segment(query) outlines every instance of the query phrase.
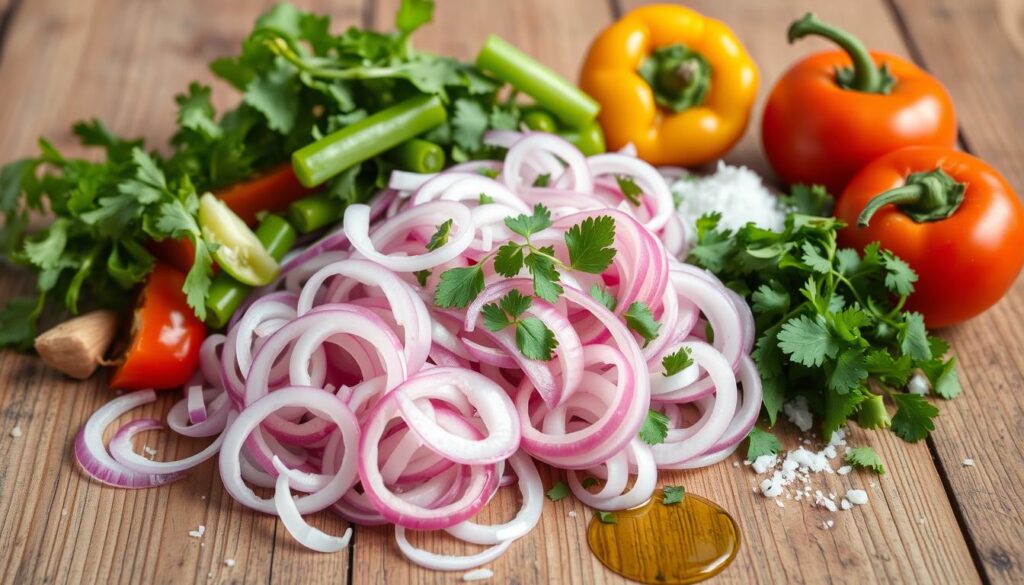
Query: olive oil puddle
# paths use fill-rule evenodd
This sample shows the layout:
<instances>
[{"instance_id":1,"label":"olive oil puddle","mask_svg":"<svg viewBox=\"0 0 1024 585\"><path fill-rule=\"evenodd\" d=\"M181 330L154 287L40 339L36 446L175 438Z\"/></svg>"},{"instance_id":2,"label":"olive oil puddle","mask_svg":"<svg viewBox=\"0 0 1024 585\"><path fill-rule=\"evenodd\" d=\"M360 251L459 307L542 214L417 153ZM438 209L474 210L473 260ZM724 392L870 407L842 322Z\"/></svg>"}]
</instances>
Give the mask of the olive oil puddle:
<instances>
[{"instance_id":1,"label":"olive oil puddle","mask_svg":"<svg viewBox=\"0 0 1024 585\"><path fill-rule=\"evenodd\" d=\"M740 534L735 520L720 506L702 497L687 493L681 503L669 505L661 504L662 495L660 489L648 503L637 508L613 513L617 523L604 523L595 515L588 529L588 543L592 551L603 564L615 573L638 582L654 584L687 584L702 581L720 573L735 559L740 546Z\"/></svg>"}]
</instances>

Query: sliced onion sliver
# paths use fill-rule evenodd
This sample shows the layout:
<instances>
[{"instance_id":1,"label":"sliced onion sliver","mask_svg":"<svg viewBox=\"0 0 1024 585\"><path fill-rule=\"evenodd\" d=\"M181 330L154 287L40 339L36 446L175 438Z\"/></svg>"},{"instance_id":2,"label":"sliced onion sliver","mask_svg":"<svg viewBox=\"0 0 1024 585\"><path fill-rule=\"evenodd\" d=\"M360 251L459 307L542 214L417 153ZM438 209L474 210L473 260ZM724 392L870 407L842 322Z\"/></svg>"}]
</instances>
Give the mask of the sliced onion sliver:
<instances>
[{"instance_id":1,"label":"sliced onion sliver","mask_svg":"<svg viewBox=\"0 0 1024 585\"><path fill-rule=\"evenodd\" d=\"M240 459L243 445L251 433L258 432L260 423L274 412L286 407L303 407L320 416L330 419L341 431L345 449L341 465L331 480L322 490L298 499L295 504L300 513L309 513L327 508L339 499L357 480L357 449L360 433L358 421L346 405L334 395L321 389L294 387L289 387L274 391L247 406L226 432L219 459L220 474L225 487L234 498L244 505L264 513L273 514L277 510L274 501L258 497L242 480Z\"/></svg>"},{"instance_id":2,"label":"sliced onion sliver","mask_svg":"<svg viewBox=\"0 0 1024 585\"><path fill-rule=\"evenodd\" d=\"M130 393L114 399L96 411L87 421L76 437L74 447L76 460L86 474L96 480L111 486L135 489L160 486L181 479L185 475L179 472L165 473L140 473L132 470L113 459L103 444L103 433L107 426L123 414L139 406L150 403L157 399L154 390L144 390Z\"/></svg>"},{"instance_id":3,"label":"sliced onion sliver","mask_svg":"<svg viewBox=\"0 0 1024 585\"><path fill-rule=\"evenodd\" d=\"M464 556L443 555L423 550L413 546L408 540L405 534L405 528L399 525L395 529L396 542L400 550L409 560L418 565L432 570L449 571L464 571L484 565L500 557L511 545L513 540L505 541L476 554Z\"/></svg>"},{"instance_id":4,"label":"sliced onion sliver","mask_svg":"<svg viewBox=\"0 0 1024 585\"><path fill-rule=\"evenodd\" d=\"M344 534L340 537L329 535L310 525L304 521L290 493L288 470L276 455L272 461L279 474L276 481L274 501L277 513L288 531L296 540L308 548L322 553L332 553L340 551L348 546L353 532L351 527L347 528Z\"/></svg>"},{"instance_id":5,"label":"sliced onion sliver","mask_svg":"<svg viewBox=\"0 0 1024 585\"><path fill-rule=\"evenodd\" d=\"M222 434L203 450L193 455L177 461L155 461L142 457L133 450L132 441L135 434L146 431L162 429L164 425L154 419L142 419L127 423L116 432L110 443L109 450L114 459L127 468L138 473L155 474L167 474L183 472L195 467L212 458L218 453L223 442L224 434ZM234 417L234 412L228 414L228 426Z\"/></svg>"}]
</instances>

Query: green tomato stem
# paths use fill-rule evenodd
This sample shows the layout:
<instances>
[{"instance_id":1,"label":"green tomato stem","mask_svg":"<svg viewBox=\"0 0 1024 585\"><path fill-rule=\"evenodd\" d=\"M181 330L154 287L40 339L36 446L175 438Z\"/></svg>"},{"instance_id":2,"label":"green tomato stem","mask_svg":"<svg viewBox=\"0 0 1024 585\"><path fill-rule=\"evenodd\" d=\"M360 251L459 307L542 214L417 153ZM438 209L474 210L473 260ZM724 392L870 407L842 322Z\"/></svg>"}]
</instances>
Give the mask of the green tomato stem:
<instances>
[{"instance_id":1,"label":"green tomato stem","mask_svg":"<svg viewBox=\"0 0 1024 585\"><path fill-rule=\"evenodd\" d=\"M912 174L908 176L904 185L879 194L867 203L858 218L858 226L863 228L868 226L872 217L878 210L887 205L897 205L900 211L918 223L938 221L950 217L959 207L962 202L966 188L965 184L957 182L939 167L929 172Z\"/></svg>"},{"instance_id":2,"label":"green tomato stem","mask_svg":"<svg viewBox=\"0 0 1024 585\"><path fill-rule=\"evenodd\" d=\"M843 29L824 23L813 13L808 13L792 23L788 30L788 39L790 43L807 36L819 36L835 42L849 55L853 63L853 74L852 79L846 88L852 90L870 93L883 93L884 76L872 58L870 53L864 44L856 37Z\"/></svg>"}]
</instances>

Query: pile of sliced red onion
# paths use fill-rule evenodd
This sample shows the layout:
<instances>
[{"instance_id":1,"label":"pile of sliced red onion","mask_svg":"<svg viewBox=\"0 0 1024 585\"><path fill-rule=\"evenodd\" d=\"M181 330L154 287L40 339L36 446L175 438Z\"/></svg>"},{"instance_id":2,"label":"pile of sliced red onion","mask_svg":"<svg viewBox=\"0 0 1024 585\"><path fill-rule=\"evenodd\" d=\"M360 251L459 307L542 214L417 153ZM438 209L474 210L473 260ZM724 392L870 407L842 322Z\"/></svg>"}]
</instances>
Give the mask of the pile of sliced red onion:
<instances>
[{"instance_id":1,"label":"pile of sliced red onion","mask_svg":"<svg viewBox=\"0 0 1024 585\"><path fill-rule=\"evenodd\" d=\"M670 189L656 169L627 153L586 156L555 135L493 132L487 142L508 149L505 160L464 163L434 176L394 172L390 186L367 205L349 206L342 226L284 262L281 278L236 315L226 335L210 335L202 349L201 367L185 396L167 415L167 425L184 436L216 438L203 452L177 462L154 462L133 452L132 435L163 426L154 419L133 420L119 429L107 447L102 442L103 429L125 412L156 399L152 390L120 396L96 412L76 438L76 457L89 475L111 485L133 488L163 485L218 454L222 482L239 503L280 517L292 536L313 550L328 552L344 549L351 535L331 536L308 525L301 516L328 509L360 525L395 524L398 547L412 562L439 570L465 570L493 560L539 523L545 497L536 461L564 470L569 487L583 503L605 511L639 506L652 496L659 470L707 466L727 457L752 428L762 400L759 376L750 358L754 329L750 308L712 275L676 260L687 248L686 226L676 214ZM614 218L616 256L604 274L562 273L564 295L554 305L535 298L528 312L555 333L558 344L551 362L524 358L509 331L492 332L478 323L481 308L515 289L528 296L534 291L528 274L507 280L486 267L486 288L466 310L438 309L432 293L443 270L472 264L515 235L504 224L505 218L528 213L540 202L552 211L553 226L530 239L565 256L564 231L584 218L602 215ZM406 539L405 530L444 530L458 538L491 548L470 557L443 556L416 548ZM516 484L523 502L515 518L502 525L480 525L471 521L501 487ZM644 347L620 315L633 301L647 304L661 324L660 335ZM637 436L650 408L664 413L671 423L666 442L651 447ZM694 365L666 377L662 357L688 347ZM623 198L616 176L627 175L645 191L638 207ZM619 299L614 313L587 293L595 283L606 287ZM429 252L425 245L442 222L452 219L449 241ZM601 479L597 488L583 488L579 472ZM249 485L275 489L272 499L260 498ZM542 173L553 177L547 187L531 186ZM432 271L422 288L413 272Z\"/></svg>"}]
</instances>

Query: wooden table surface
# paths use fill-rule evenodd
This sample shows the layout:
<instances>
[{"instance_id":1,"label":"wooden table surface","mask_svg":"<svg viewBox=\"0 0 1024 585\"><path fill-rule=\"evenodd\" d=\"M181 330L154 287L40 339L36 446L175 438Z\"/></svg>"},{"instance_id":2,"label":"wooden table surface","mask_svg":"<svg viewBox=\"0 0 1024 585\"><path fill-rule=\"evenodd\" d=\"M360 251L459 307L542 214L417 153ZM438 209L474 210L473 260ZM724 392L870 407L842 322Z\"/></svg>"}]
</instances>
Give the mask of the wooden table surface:
<instances>
[{"instance_id":1,"label":"wooden table surface","mask_svg":"<svg viewBox=\"0 0 1024 585\"><path fill-rule=\"evenodd\" d=\"M716 500L737 517L745 541L738 559L717 580L725 583L775 582L1024 583L1024 457L1018 441L1024 436L1024 290L1019 280L1012 293L991 311L971 323L942 332L959 359L965 396L942 406L937 429L928 441L910 445L886 433L854 432L852 441L877 448L890 471L880 478L857 473L842 478L847 487L867 488L871 504L835 515L809 506L778 507L751 491L754 474L729 462L695 472L664 474L665 480ZM453 583L462 575L421 570L400 557L390 528L357 529L350 549L331 556L307 551L294 542L276 519L249 511L226 495L211 463L170 487L139 491L114 490L89 481L75 468L71 440L90 413L112 397L101 377L77 384L62 378L28 355L0 353L0 580L4 583L340 583ZM205 63L234 51L266 3L252 0L0 0L0 161L31 154L39 134L75 152L69 124L78 119L100 116L118 133L144 136L153 144L165 144L175 117L174 95L194 79L211 82ZM731 25L755 57L762 74L762 94L797 57L825 46L815 40L787 46L785 26L808 9L857 32L870 46L912 58L946 83L959 110L961 146L995 165L1024 194L1024 65L1024 2L1020 0L748 0L700 0L688 4ZM573 79L590 38L634 3L627 0L440 0L434 23L415 36L417 46L463 57L471 57L489 32L498 33ZM495 583L616 583L623 580L603 568L585 546L585 527L590 513L570 498L547 506L541 525L491 565ZM398 0L306 0L300 5L331 14L338 28L352 24L389 29ZM756 122L729 159L768 173L759 148ZM30 289L29 275L7 265L0 266L0 301ZM186 456L199 445L151 433L145 438L164 458ZM516 504L513 495L503 494L483 514L493 522L508 516ZM472 550L441 536L426 535L415 540L438 551L465 552ZM346 523L324 513L310 522L339 535ZM214 82L216 103L223 108L239 98L223 84ZM159 416L176 397L166 396L147 410ZM187 535L201 524L208 530L202 540ZM825 518L836 519L831 531L819 527ZM788 430L783 437L793 446L797 436ZM558 479L545 471L546 485ZM960 464L970 456L975 467ZM10 436L16 425L24 435Z\"/></svg>"}]
</instances>

